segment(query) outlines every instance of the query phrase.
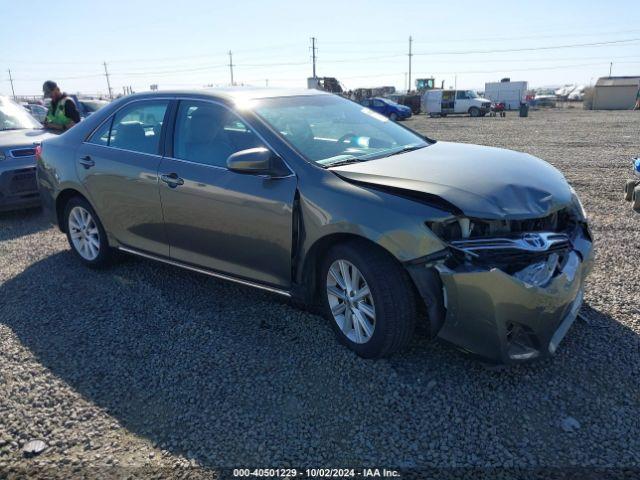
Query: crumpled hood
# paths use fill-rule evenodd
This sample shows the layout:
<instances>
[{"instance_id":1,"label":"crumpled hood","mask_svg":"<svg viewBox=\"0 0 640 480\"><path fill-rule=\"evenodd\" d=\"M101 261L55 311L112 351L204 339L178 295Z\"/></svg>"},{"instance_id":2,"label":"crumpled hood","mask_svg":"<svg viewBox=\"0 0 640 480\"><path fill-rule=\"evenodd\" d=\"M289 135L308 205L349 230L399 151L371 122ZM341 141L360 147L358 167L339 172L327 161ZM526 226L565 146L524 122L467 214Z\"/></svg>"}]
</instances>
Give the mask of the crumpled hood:
<instances>
[{"instance_id":1,"label":"crumpled hood","mask_svg":"<svg viewBox=\"0 0 640 480\"><path fill-rule=\"evenodd\" d=\"M346 179L361 183L426 193L436 195L457 207L469 217L488 219L514 219L544 217L570 204L572 200L570 187L562 174L548 163L530 155L503 149L473 145L444 142L439 142L415 151L384 158L332 168L333 172Z\"/></svg>"},{"instance_id":2,"label":"crumpled hood","mask_svg":"<svg viewBox=\"0 0 640 480\"><path fill-rule=\"evenodd\" d=\"M42 129L23 129L21 130L14 130L0 131L0 151L4 151L8 147L25 147L32 146L56 135L48 132Z\"/></svg>"}]
</instances>

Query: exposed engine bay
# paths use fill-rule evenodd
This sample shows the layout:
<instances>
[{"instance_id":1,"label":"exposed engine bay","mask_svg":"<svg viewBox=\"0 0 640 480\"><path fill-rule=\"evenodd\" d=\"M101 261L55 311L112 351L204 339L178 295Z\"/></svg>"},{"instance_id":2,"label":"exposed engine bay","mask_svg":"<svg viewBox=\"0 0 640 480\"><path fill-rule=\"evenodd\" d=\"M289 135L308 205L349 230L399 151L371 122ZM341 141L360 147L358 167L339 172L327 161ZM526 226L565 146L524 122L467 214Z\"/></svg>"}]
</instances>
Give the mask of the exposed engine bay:
<instances>
[{"instance_id":1,"label":"exposed engine bay","mask_svg":"<svg viewBox=\"0 0 640 480\"><path fill-rule=\"evenodd\" d=\"M458 217L445 222L431 222L427 224L434 233L448 244L451 254L445 263L446 267L454 271L463 266L467 271L471 268L488 269L496 268L530 285L544 286L557 274L565 270L568 263L575 263L581 260L574 251L573 238L581 232L589 237L585 227L570 208L566 208L542 218L519 220L487 220Z\"/></svg>"}]
</instances>

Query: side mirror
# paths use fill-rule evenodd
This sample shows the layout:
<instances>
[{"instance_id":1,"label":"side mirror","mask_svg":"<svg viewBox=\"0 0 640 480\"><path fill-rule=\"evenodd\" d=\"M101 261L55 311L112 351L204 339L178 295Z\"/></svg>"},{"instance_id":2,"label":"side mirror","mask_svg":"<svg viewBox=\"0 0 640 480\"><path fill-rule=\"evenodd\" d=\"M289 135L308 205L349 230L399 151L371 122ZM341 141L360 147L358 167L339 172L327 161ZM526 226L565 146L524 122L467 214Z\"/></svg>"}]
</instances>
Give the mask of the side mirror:
<instances>
[{"instance_id":1,"label":"side mirror","mask_svg":"<svg viewBox=\"0 0 640 480\"><path fill-rule=\"evenodd\" d=\"M273 173L274 154L269 150L262 147L239 151L231 155L227 159L227 167L232 171L240 173L255 174L269 174Z\"/></svg>"}]
</instances>

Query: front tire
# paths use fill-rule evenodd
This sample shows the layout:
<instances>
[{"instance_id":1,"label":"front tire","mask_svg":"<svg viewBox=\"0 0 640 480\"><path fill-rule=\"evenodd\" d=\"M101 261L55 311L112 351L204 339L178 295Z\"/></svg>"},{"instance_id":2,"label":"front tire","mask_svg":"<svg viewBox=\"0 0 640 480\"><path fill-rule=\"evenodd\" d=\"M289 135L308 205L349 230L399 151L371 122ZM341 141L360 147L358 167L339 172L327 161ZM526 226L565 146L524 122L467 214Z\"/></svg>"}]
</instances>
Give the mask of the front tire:
<instances>
[{"instance_id":1,"label":"front tire","mask_svg":"<svg viewBox=\"0 0 640 480\"><path fill-rule=\"evenodd\" d=\"M64 215L67 238L72 250L82 263L92 268L100 268L108 265L112 259L112 251L108 244L106 233L98 217L92 207L84 198L78 197L74 197L67 202Z\"/></svg>"},{"instance_id":2,"label":"front tire","mask_svg":"<svg viewBox=\"0 0 640 480\"><path fill-rule=\"evenodd\" d=\"M325 257L320 272L319 286L323 313L332 326L340 342L364 358L380 358L389 356L405 347L413 335L417 314L415 297L412 283L408 275L391 255L364 241L354 241L334 246Z\"/></svg>"},{"instance_id":3,"label":"front tire","mask_svg":"<svg viewBox=\"0 0 640 480\"><path fill-rule=\"evenodd\" d=\"M471 117L478 117L480 114L480 110L476 107L472 107L469 109L469 113Z\"/></svg>"},{"instance_id":4,"label":"front tire","mask_svg":"<svg viewBox=\"0 0 640 480\"><path fill-rule=\"evenodd\" d=\"M391 113L389 117L389 119L395 122L396 120L397 122L398 117L396 113Z\"/></svg>"}]
</instances>

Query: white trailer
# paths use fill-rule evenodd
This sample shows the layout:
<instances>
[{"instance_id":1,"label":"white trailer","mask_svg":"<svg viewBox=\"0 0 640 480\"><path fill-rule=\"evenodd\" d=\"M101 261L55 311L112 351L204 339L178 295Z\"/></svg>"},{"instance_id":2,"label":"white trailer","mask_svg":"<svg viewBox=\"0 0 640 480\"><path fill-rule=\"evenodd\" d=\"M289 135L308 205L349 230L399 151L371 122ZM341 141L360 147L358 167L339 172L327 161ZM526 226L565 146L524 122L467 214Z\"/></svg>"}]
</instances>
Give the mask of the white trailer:
<instances>
[{"instance_id":1,"label":"white trailer","mask_svg":"<svg viewBox=\"0 0 640 480\"><path fill-rule=\"evenodd\" d=\"M521 103L525 102L528 89L528 82L524 81L506 81L502 82L491 82L485 83L485 97L496 103L504 103L507 110L514 110L519 109Z\"/></svg>"}]
</instances>

